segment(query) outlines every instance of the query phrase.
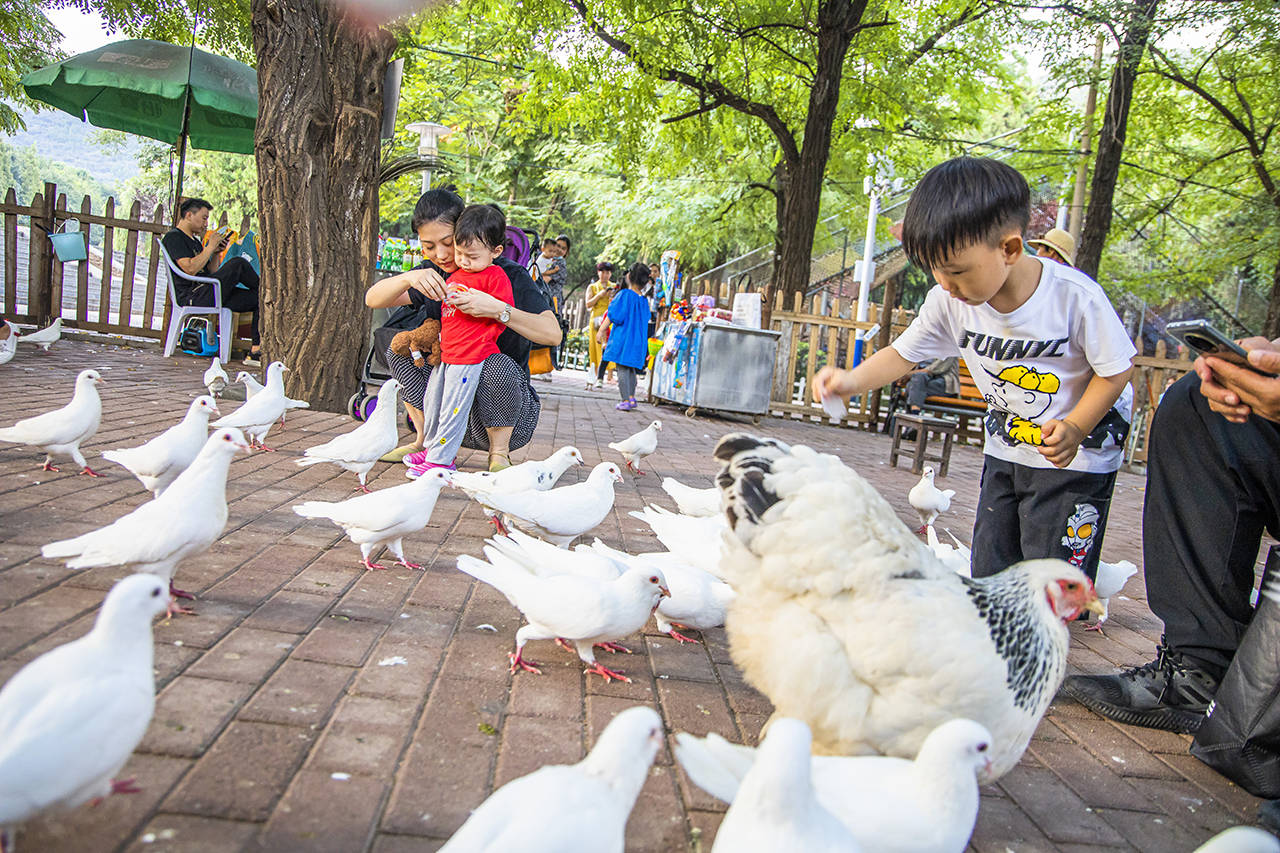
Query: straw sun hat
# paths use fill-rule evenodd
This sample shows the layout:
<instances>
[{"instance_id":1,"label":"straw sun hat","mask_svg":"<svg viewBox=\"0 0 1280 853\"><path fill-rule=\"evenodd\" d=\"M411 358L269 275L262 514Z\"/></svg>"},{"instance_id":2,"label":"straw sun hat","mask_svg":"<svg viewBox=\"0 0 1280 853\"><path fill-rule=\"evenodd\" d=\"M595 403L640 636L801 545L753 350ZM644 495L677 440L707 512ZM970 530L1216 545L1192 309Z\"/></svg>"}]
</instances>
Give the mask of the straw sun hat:
<instances>
[{"instance_id":1,"label":"straw sun hat","mask_svg":"<svg viewBox=\"0 0 1280 853\"><path fill-rule=\"evenodd\" d=\"M1029 240L1027 245L1034 246L1042 246L1055 252L1069 264L1074 264L1075 242L1071 234L1061 229L1053 228L1044 234L1041 238Z\"/></svg>"}]
</instances>

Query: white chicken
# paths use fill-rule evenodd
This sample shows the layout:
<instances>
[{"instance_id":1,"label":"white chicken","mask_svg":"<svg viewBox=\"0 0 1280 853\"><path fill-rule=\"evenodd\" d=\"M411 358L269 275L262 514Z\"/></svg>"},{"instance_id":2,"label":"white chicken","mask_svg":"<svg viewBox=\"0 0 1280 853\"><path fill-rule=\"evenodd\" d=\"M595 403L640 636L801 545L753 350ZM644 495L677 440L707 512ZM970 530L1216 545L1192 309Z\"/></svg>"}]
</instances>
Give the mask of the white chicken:
<instances>
[{"instance_id":1,"label":"white chicken","mask_svg":"<svg viewBox=\"0 0 1280 853\"><path fill-rule=\"evenodd\" d=\"M737 433L722 439L716 450L730 527L723 566L737 594L726 621L732 657L750 683L772 700L777 716L802 718L813 728L815 752L822 754L878 754L914 758L928 732L951 718L964 717L986 726L993 736L989 780L1003 775L1017 763L1064 676L1068 643L1066 623L1083 610L1101 610L1089 578L1062 560L1033 560L1017 564L990 578L971 580L949 570L911 533L876 490L834 456Z\"/></svg>"}]
</instances>

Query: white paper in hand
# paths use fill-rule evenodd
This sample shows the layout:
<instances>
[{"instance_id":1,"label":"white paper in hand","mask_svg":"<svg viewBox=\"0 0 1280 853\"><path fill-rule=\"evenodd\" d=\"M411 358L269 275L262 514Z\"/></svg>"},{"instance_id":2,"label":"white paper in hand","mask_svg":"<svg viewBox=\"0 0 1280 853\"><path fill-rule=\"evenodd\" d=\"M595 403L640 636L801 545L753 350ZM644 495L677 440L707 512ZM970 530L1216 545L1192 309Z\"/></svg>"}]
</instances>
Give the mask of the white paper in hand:
<instances>
[{"instance_id":1,"label":"white paper in hand","mask_svg":"<svg viewBox=\"0 0 1280 853\"><path fill-rule=\"evenodd\" d=\"M844 400L839 396L833 394L829 394L822 399L822 407L824 411L833 421L838 422L842 420L847 414L847 409Z\"/></svg>"}]
</instances>

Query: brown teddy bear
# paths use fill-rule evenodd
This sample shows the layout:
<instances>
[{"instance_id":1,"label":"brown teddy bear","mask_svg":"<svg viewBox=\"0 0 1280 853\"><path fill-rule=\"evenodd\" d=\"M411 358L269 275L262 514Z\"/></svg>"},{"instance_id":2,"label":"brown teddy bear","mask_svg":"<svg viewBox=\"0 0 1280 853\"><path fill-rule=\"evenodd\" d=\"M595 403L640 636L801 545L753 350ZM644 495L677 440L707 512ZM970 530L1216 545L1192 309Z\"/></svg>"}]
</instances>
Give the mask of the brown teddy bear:
<instances>
[{"instance_id":1,"label":"brown teddy bear","mask_svg":"<svg viewBox=\"0 0 1280 853\"><path fill-rule=\"evenodd\" d=\"M406 357L411 356L415 365L421 368L427 364L434 366L439 365L443 357L439 340L441 325L439 319L427 318L418 328L399 332L392 338L390 349L397 354Z\"/></svg>"}]
</instances>

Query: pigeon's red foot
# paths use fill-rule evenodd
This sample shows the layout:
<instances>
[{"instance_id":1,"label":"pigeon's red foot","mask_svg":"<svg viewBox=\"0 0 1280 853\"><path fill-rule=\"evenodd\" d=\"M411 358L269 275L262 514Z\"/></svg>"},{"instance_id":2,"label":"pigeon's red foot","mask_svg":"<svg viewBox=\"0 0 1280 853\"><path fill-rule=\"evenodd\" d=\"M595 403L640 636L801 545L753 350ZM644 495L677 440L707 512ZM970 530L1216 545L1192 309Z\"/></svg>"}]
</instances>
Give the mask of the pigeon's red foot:
<instances>
[{"instance_id":1,"label":"pigeon's red foot","mask_svg":"<svg viewBox=\"0 0 1280 853\"><path fill-rule=\"evenodd\" d=\"M601 648L614 653L619 652L627 654L632 654L632 651L626 647L614 642L595 643L596 648Z\"/></svg>"},{"instance_id":2,"label":"pigeon's red foot","mask_svg":"<svg viewBox=\"0 0 1280 853\"><path fill-rule=\"evenodd\" d=\"M48 459L43 464L41 470L45 471L58 472L61 470L58 467L53 465Z\"/></svg>"},{"instance_id":3,"label":"pigeon's red foot","mask_svg":"<svg viewBox=\"0 0 1280 853\"><path fill-rule=\"evenodd\" d=\"M372 492L364 483L359 486L363 493L368 494Z\"/></svg>"},{"instance_id":4,"label":"pigeon's red foot","mask_svg":"<svg viewBox=\"0 0 1280 853\"><path fill-rule=\"evenodd\" d=\"M385 570L386 567L378 563L370 562L366 557L362 562L366 570Z\"/></svg>"},{"instance_id":5,"label":"pigeon's red foot","mask_svg":"<svg viewBox=\"0 0 1280 853\"><path fill-rule=\"evenodd\" d=\"M397 561L396 565L406 567L412 569L421 569L424 567L422 565L410 562L402 558Z\"/></svg>"},{"instance_id":6,"label":"pigeon's red foot","mask_svg":"<svg viewBox=\"0 0 1280 853\"><path fill-rule=\"evenodd\" d=\"M273 449L264 444L259 444L259 449L266 452L277 452Z\"/></svg>"},{"instance_id":7,"label":"pigeon's red foot","mask_svg":"<svg viewBox=\"0 0 1280 853\"><path fill-rule=\"evenodd\" d=\"M1102 626L1100 622L1086 625L1084 629L1086 631L1097 631L1101 636L1105 638L1105 634L1103 631Z\"/></svg>"},{"instance_id":8,"label":"pigeon's red foot","mask_svg":"<svg viewBox=\"0 0 1280 853\"><path fill-rule=\"evenodd\" d=\"M630 678L619 672L611 670L597 662L586 670L586 674L599 674L607 684L612 678L626 683L632 683Z\"/></svg>"},{"instance_id":9,"label":"pigeon's red foot","mask_svg":"<svg viewBox=\"0 0 1280 853\"><path fill-rule=\"evenodd\" d=\"M173 598L171 598L166 611L166 618L172 618L175 614L186 615L198 615L196 611L190 608L181 605Z\"/></svg>"},{"instance_id":10,"label":"pigeon's red foot","mask_svg":"<svg viewBox=\"0 0 1280 853\"><path fill-rule=\"evenodd\" d=\"M540 675L541 671L534 662L528 661L517 653L508 653L509 660L511 665L510 672L514 673L518 670L529 672Z\"/></svg>"},{"instance_id":11,"label":"pigeon's red foot","mask_svg":"<svg viewBox=\"0 0 1280 853\"><path fill-rule=\"evenodd\" d=\"M576 650L568 641L561 637L557 637L554 642L558 646L565 650L576 654Z\"/></svg>"},{"instance_id":12,"label":"pigeon's red foot","mask_svg":"<svg viewBox=\"0 0 1280 853\"><path fill-rule=\"evenodd\" d=\"M674 627L666 633L680 643L698 643L698 639L691 638L682 634Z\"/></svg>"},{"instance_id":13,"label":"pigeon's red foot","mask_svg":"<svg viewBox=\"0 0 1280 853\"><path fill-rule=\"evenodd\" d=\"M107 476L93 471L87 464L80 473L80 475L87 475L91 477L98 478L102 478Z\"/></svg>"},{"instance_id":14,"label":"pigeon's red foot","mask_svg":"<svg viewBox=\"0 0 1280 853\"><path fill-rule=\"evenodd\" d=\"M141 793L142 789L135 784L136 780L135 777L123 780L112 780L110 794L130 794Z\"/></svg>"},{"instance_id":15,"label":"pigeon's red foot","mask_svg":"<svg viewBox=\"0 0 1280 853\"><path fill-rule=\"evenodd\" d=\"M504 524L498 515L493 515L489 517L489 521L493 524L497 533L504 535L509 535L510 531L508 527Z\"/></svg>"},{"instance_id":16,"label":"pigeon's red foot","mask_svg":"<svg viewBox=\"0 0 1280 853\"><path fill-rule=\"evenodd\" d=\"M174 587L171 580L169 590L171 595L177 598L191 600L195 600L196 596L188 591L182 590Z\"/></svg>"}]
</instances>

